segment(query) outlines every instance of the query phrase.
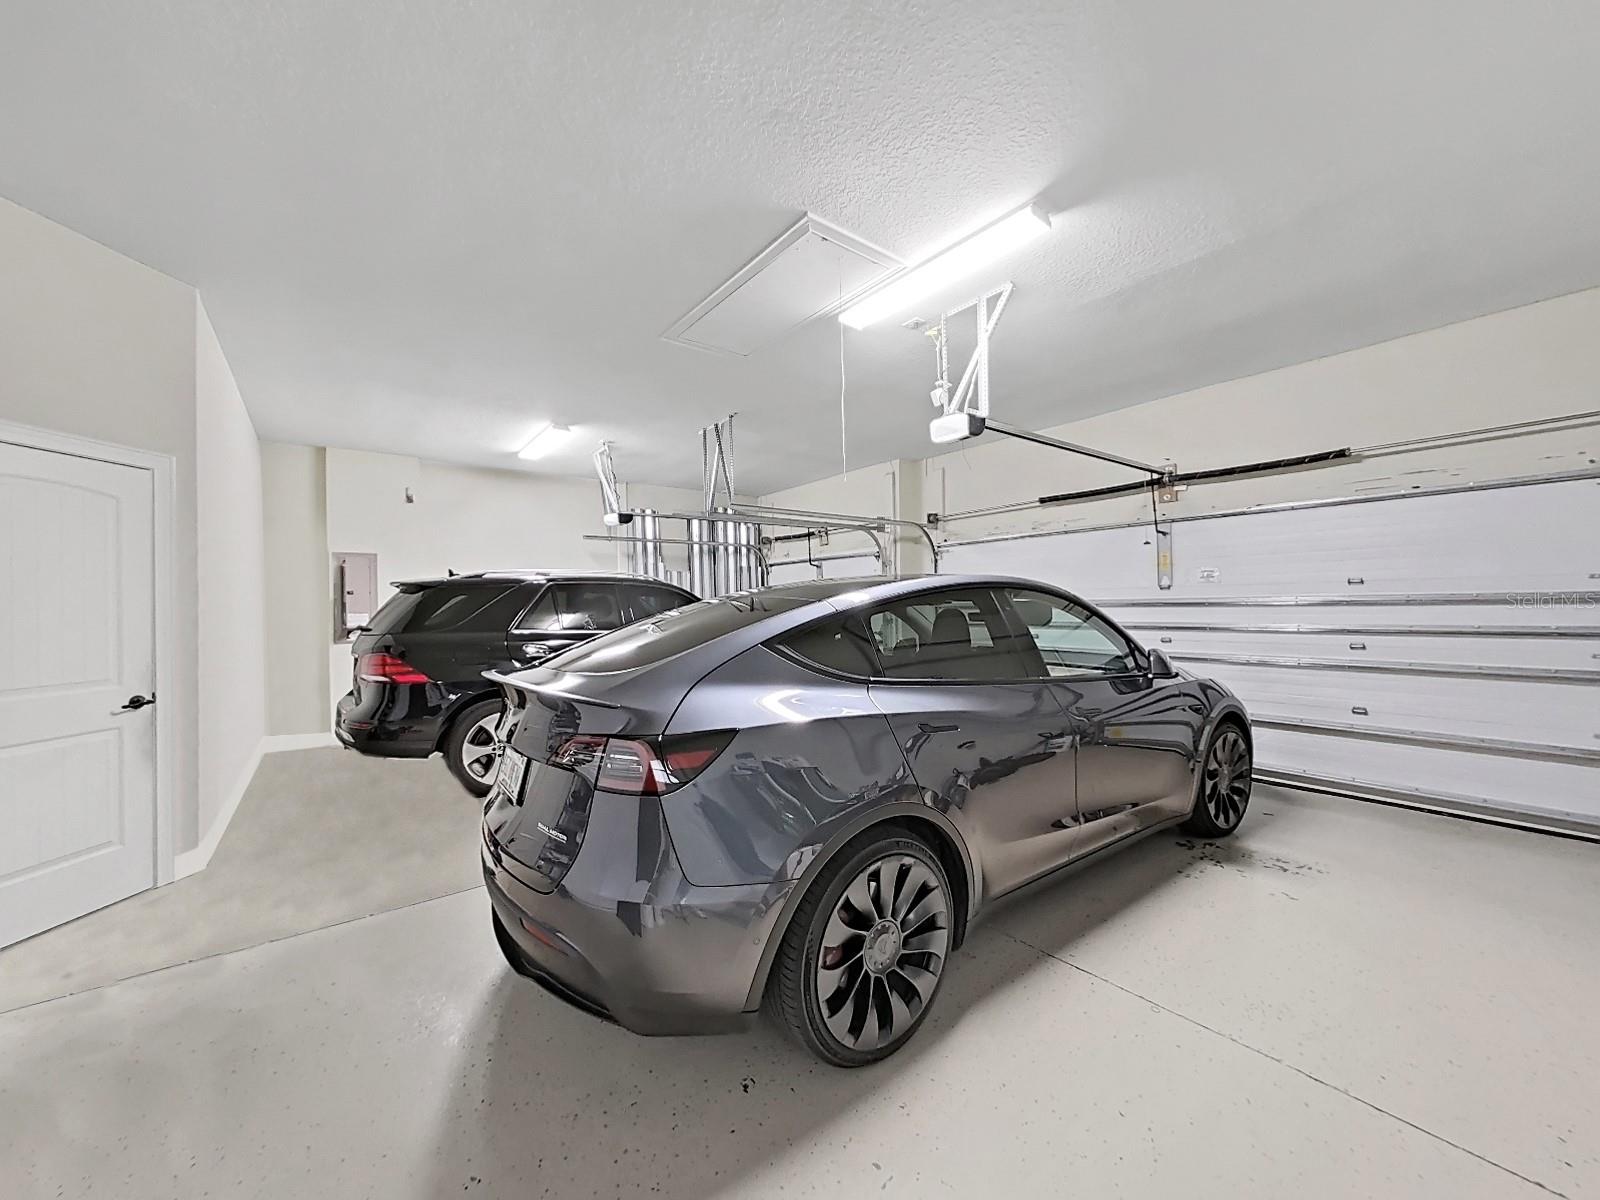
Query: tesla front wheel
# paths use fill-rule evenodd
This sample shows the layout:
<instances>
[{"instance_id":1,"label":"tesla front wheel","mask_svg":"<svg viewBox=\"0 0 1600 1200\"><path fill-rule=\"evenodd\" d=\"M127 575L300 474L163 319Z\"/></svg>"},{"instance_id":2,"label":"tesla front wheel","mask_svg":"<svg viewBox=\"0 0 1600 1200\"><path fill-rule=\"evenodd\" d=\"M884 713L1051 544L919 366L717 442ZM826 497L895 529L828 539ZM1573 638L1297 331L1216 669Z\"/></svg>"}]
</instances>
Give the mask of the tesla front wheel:
<instances>
[{"instance_id":1,"label":"tesla front wheel","mask_svg":"<svg viewBox=\"0 0 1600 1200\"><path fill-rule=\"evenodd\" d=\"M1229 720L1215 730L1202 763L1198 794L1193 812L1183 827L1186 832L1209 838L1227 836L1238 827L1248 806L1252 787L1252 764L1249 746L1242 730Z\"/></svg>"},{"instance_id":2,"label":"tesla front wheel","mask_svg":"<svg viewBox=\"0 0 1600 1200\"><path fill-rule=\"evenodd\" d=\"M897 832L868 833L844 849L811 885L784 935L768 986L768 1006L783 1026L818 1057L836 1066L859 1067L888 1057L911 1037L931 1008L945 968L953 924L950 884L936 855L919 839Z\"/></svg>"}]
</instances>

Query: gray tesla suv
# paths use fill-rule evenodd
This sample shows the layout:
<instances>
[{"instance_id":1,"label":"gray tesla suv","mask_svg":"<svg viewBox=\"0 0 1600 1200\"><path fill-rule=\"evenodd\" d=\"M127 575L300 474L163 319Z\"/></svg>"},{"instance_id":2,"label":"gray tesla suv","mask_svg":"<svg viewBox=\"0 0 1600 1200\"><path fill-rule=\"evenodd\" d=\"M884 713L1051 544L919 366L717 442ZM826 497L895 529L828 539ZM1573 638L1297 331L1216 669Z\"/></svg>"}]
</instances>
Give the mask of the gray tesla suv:
<instances>
[{"instance_id":1,"label":"gray tesla suv","mask_svg":"<svg viewBox=\"0 0 1600 1200\"><path fill-rule=\"evenodd\" d=\"M936 576L821 582L761 590L690 605L602 636L530 670L497 678L506 696L500 769L484 810L482 857L497 939L513 968L578 1006L642 1034L704 1033L738 1027L764 1006L819 1058L842 1067L871 1063L903 1045L930 1011L947 965L972 923L997 896L1174 823L1199 836L1225 836L1239 825L1251 793L1251 732L1243 705L1222 685L1178 671L1079 598L1040 583L1010 578Z\"/></svg>"}]
</instances>

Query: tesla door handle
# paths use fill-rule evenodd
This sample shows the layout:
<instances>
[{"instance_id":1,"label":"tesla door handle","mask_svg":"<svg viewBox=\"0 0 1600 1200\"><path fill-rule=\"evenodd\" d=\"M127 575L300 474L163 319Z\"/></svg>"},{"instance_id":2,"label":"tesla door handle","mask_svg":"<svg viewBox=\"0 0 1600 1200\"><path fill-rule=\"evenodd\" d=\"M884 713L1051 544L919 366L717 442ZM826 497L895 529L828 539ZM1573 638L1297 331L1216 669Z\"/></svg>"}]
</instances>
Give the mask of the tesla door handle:
<instances>
[{"instance_id":1,"label":"tesla door handle","mask_svg":"<svg viewBox=\"0 0 1600 1200\"><path fill-rule=\"evenodd\" d=\"M937 724L924 722L918 725L919 731L925 734L949 733L960 731L960 725L951 723Z\"/></svg>"},{"instance_id":2,"label":"tesla door handle","mask_svg":"<svg viewBox=\"0 0 1600 1200\"><path fill-rule=\"evenodd\" d=\"M137 711L156 702L155 694L149 696L133 695L117 712Z\"/></svg>"}]
</instances>

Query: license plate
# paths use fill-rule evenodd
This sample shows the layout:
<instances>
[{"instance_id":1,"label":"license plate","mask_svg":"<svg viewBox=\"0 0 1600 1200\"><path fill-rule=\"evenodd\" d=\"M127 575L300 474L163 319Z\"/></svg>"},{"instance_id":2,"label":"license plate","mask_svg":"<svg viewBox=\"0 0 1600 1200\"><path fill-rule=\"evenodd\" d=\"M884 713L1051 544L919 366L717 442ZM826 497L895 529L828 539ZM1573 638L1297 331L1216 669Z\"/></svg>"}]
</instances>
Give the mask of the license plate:
<instances>
[{"instance_id":1,"label":"license plate","mask_svg":"<svg viewBox=\"0 0 1600 1200\"><path fill-rule=\"evenodd\" d=\"M529 761L526 756L507 746L501 753L498 770L493 787L500 792L512 803L519 803L521 796Z\"/></svg>"}]
</instances>

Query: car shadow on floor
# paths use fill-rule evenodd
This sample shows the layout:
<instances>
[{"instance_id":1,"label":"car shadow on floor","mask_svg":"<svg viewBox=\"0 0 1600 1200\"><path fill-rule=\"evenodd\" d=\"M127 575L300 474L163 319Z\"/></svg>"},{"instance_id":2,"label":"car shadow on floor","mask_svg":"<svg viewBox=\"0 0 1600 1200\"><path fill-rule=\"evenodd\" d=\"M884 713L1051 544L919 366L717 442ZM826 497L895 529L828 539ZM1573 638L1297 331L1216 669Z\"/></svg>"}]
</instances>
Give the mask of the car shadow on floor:
<instances>
[{"instance_id":1,"label":"car shadow on floor","mask_svg":"<svg viewBox=\"0 0 1600 1200\"><path fill-rule=\"evenodd\" d=\"M821 1064L764 1019L747 1034L696 1038L642 1038L578 1012L509 972L492 989L464 1037L465 1067L438 1128L433 1194L500 1194L521 1185L550 1195L630 1193L699 1198L738 1187L799 1146L819 1154L849 1135L851 1110L904 1092L896 1081L934 1073L948 1052L948 1041L964 1022L984 1019L985 1002L1042 970L1072 970L1062 962L1076 939L1211 865L1246 862L1253 852L1244 841L1200 843L1170 829L1000 906L974 929L947 972L935 1010L903 1051L872 1067L847 1071ZM1049 945L1033 946L1005 932L1010 918L1042 913L1049 919Z\"/></svg>"}]
</instances>

